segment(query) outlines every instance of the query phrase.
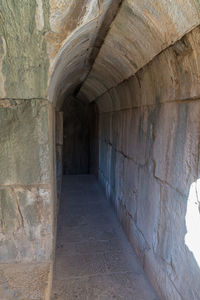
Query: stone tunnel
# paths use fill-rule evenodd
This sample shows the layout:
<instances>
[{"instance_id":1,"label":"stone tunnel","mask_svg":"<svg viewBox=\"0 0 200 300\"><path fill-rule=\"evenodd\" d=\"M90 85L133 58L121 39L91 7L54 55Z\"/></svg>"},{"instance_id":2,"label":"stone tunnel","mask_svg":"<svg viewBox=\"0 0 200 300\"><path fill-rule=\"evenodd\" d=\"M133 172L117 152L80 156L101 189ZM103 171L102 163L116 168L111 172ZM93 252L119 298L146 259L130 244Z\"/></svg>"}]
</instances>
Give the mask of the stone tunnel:
<instances>
[{"instance_id":1,"label":"stone tunnel","mask_svg":"<svg viewBox=\"0 0 200 300\"><path fill-rule=\"evenodd\" d=\"M200 294L200 4L198 0L0 0L0 300L96 300L122 299L127 300L200 300Z\"/></svg>"}]
</instances>

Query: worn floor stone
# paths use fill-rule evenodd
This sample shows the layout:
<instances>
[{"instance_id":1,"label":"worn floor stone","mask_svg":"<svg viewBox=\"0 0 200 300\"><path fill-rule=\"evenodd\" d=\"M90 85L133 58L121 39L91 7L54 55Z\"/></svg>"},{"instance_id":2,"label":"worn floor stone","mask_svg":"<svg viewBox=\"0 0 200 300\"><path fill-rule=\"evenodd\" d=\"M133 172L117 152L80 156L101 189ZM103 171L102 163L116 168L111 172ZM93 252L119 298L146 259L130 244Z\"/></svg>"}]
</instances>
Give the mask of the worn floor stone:
<instances>
[{"instance_id":1,"label":"worn floor stone","mask_svg":"<svg viewBox=\"0 0 200 300\"><path fill-rule=\"evenodd\" d=\"M58 223L58 228L57 243L52 296L52 300L72 300L76 299L85 300L105 299L148 300L154 300L158 299L145 276L143 271L113 212L111 207L105 198L95 178L91 175L65 176L63 185L62 198Z\"/></svg>"}]
</instances>

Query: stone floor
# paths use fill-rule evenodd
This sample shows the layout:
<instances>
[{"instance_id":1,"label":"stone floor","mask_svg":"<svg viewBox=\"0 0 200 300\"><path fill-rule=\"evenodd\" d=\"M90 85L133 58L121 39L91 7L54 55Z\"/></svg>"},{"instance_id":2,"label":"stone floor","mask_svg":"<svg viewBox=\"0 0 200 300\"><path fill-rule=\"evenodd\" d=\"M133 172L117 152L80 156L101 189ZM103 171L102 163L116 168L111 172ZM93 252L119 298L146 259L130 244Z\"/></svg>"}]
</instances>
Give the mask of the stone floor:
<instances>
[{"instance_id":1,"label":"stone floor","mask_svg":"<svg viewBox=\"0 0 200 300\"><path fill-rule=\"evenodd\" d=\"M92 175L82 175L78 176L65 176L63 184L62 199L58 223L58 228L57 243L52 296L52 300L72 300L76 299L85 300L109 300L113 299L134 300L158 300L157 296L151 287L137 259L110 206L96 180Z\"/></svg>"}]
</instances>

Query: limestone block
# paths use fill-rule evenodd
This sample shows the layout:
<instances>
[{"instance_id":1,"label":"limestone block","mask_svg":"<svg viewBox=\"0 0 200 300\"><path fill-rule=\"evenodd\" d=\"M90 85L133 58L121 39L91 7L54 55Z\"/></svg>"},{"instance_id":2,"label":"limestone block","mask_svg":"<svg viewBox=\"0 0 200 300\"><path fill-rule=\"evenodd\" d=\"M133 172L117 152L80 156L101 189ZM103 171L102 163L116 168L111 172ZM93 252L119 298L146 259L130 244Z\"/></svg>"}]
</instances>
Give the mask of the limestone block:
<instances>
[{"instance_id":1,"label":"limestone block","mask_svg":"<svg viewBox=\"0 0 200 300\"><path fill-rule=\"evenodd\" d=\"M181 256L181 249L183 249L184 243L184 239L186 231L185 222L185 218L187 201L187 197L183 196L179 193L167 186L166 186L161 189L161 200L159 210L159 216L157 236L157 245L155 245L155 251L164 261L170 265L170 262L174 264L178 263L178 257L173 257L174 254L177 254L176 250L178 245L179 252L179 256ZM177 268L177 272L180 272L180 268L181 267ZM172 267L176 269L175 265ZM176 226L173 225L176 224Z\"/></svg>"},{"instance_id":2,"label":"limestone block","mask_svg":"<svg viewBox=\"0 0 200 300\"><path fill-rule=\"evenodd\" d=\"M111 141L112 119L112 113L107 113L109 114L104 114L100 115L99 120L99 136L101 140L107 142L107 143L111 143L112 139Z\"/></svg>"},{"instance_id":3,"label":"limestone block","mask_svg":"<svg viewBox=\"0 0 200 300\"><path fill-rule=\"evenodd\" d=\"M61 107L62 103L67 96L75 91L80 84L84 81L88 74L109 27L117 11L120 1L121 0L105 0L101 1L93 0L86 0L78 1L72 0L60 3L58 0L50 0L50 24L52 31L46 34L47 48L48 54L50 58L49 85L49 99ZM82 94L82 99L85 97Z\"/></svg>"},{"instance_id":4,"label":"limestone block","mask_svg":"<svg viewBox=\"0 0 200 300\"><path fill-rule=\"evenodd\" d=\"M154 287L155 288L160 299L181 300L184 298L180 295L175 286L168 276L164 266L163 265L162 259L159 258L161 257L156 256L152 249L146 252L145 251L144 265L144 269L151 283Z\"/></svg>"},{"instance_id":5,"label":"limestone block","mask_svg":"<svg viewBox=\"0 0 200 300\"><path fill-rule=\"evenodd\" d=\"M199 224L199 168L200 112L199 100L175 101L168 103L160 103L159 99L154 97L154 90L152 89L149 96L150 102L148 106L144 106L144 101L139 108L139 100L134 108L107 112L101 115L102 122L100 123L101 141L104 150L100 147L100 157L106 166L107 160L111 161L109 170L109 165L105 168L101 168L101 177L104 178L103 184L110 187L110 192L117 215L134 249L141 260L151 282L158 292L161 299L199 299L199 283L200 279L199 264L199 244L198 240ZM111 129L111 137L110 142L106 141L110 138L110 127ZM127 89L131 84L124 85ZM126 97L131 97L127 91ZM121 95L121 99L127 103Z\"/></svg>"},{"instance_id":6,"label":"limestone block","mask_svg":"<svg viewBox=\"0 0 200 300\"><path fill-rule=\"evenodd\" d=\"M181 100L199 97L200 91L198 83L199 73L199 66L200 62L199 57L199 53L200 31L198 26L173 45L155 57L155 59L138 72L136 76L132 80L132 82L139 81L139 86L134 85L132 89L133 101L133 105L147 105L156 103L156 101L161 103L165 102ZM131 87L131 79L129 85Z\"/></svg>"},{"instance_id":7,"label":"limestone block","mask_svg":"<svg viewBox=\"0 0 200 300\"><path fill-rule=\"evenodd\" d=\"M98 56L86 81L81 88L80 95L84 94L91 101L98 97L110 89L116 86L123 81L133 75L147 64L161 52L179 39L195 27L199 25L199 3L192 0L185 1L185 0L172 1L158 0L154 1L140 0L134 1L126 0L123 1L120 9L115 19L100 51ZM154 80L150 80L154 85ZM162 68L160 72L164 73ZM185 82L187 81L185 76Z\"/></svg>"},{"instance_id":8,"label":"limestone block","mask_svg":"<svg viewBox=\"0 0 200 300\"><path fill-rule=\"evenodd\" d=\"M128 218L129 218L128 226L126 230L126 233L131 244L136 254L139 258L143 266L144 262L144 256L146 252L150 250L150 248L147 242L144 237L143 233L137 226L134 220L128 216L125 217Z\"/></svg>"},{"instance_id":9,"label":"limestone block","mask_svg":"<svg viewBox=\"0 0 200 300\"><path fill-rule=\"evenodd\" d=\"M1 84L0 97L29 99L34 98L44 98L46 94L48 76L49 60L46 50L45 36L44 34L49 28L49 8L47 0L43 1L44 5L41 5L40 10L39 24L36 24L37 20L36 15L38 15L38 5L36 1L29 0L25 2L22 0L17 1L17 4L10 0L8 1L1 1L0 6L1 13L0 42L0 49L4 48L3 55L0 55L0 77L3 78L3 84Z\"/></svg>"},{"instance_id":10,"label":"limestone block","mask_svg":"<svg viewBox=\"0 0 200 300\"><path fill-rule=\"evenodd\" d=\"M117 112L112 115L112 122L111 129L112 127L111 138L111 143L113 148L119 151L122 149L122 138L123 140L122 134L122 130L121 130L123 125L122 120L122 114L119 112Z\"/></svg>"},{"instance_id":11,"label":"limestone block","mask_svg":"<svg viewBox=\"0 0 200 300\"><path fill-rule=\"evenodd\" d=\"M48 104L44 102L44 103L38 100L12 100L8 101L3 99L0 103L0 143L1 147L0 164L0 185L23 184L23 185L30 184L45 183L49 181L50 177L50 155L48 129Z\"/></svg>"},{"instance_id":12,"label":"limestone block","mask_svg":"<svg viewBox=\"0 0 200 300\"><path fill-rule=\"evenodd\" d=\"M53 230L52 226L53 219L51 209L51 196L49 188L44 186L30 187L12 187L0 188L0 220L1 224L0 231L0 263L35 261L45 261L50 259L52 248L52 234Z\"/></svg>"},{"instance_id":13,"label":"limestone block","mask_svg":"<svg viewBox=\"0 0 200 300\"><path fill-rule=\"evenodd\" d=\"M97 101L100 111L115 111L149 105L156 105L160 103L173 102L194 98L197 99L200 95L199 83L198 85L200 62L199 57L200 29L197 27L187 34L181 39L158 55L148 64L142 69L138 71L136 75L121 83L117 86L106 92L103 96L98 98ZM110 98L113 101L109 101Z\"/></svg>"},{"instance_id":14,"label":"limestone block","mask_svg":"<svg viewBox=\"0 0 200 300\"><path fill-rule=\"evenodd\" d=\"M186 222L186 215L189 199L189 195L187 196L182 195L174 189L166 186L161 189L161 200L159 210L159 217L157 235L157 244L154 248L154 253L155 257L159 257L159 262L158 260L156 269L165 269L167 278L169 282L173 282L173 284L176 288L177 292L177 298L179 294L182 299L200 299L199 294L199 285L200 275L198 262L192 252L187 247L185 238L187 233ZM160 288L167 299L169 298L172 287L168 291L165 286L165 282L158 278L153 279L159 281ZM151 257L152 261L148 260L148 267L152 269L155 268L154 263L155 258ZM176 299L175 295L172 299Z\"/></svg>"},{"instance_id":15,"label":"limestone block","mask_svg":"<svg viewBox=\"0 0 200 300\"><path fill-rule=\"evenodd\" d=\"M123 142L121 142L122 151L130 158L137 163L141 165L145 165L148 161L151 155L151 149L153 142L153 128L154 120L156 117L158 108L154 106L149 108L144 107L126 111L121 113L123 117L123 126L121 126L121 130L123 138Z\"/></svg>"},{"instance_id":16,"label":"limestone block","mask_svg":"<svg viewBox=\"0 0 200 300\"><path fill-rule=\"evenodd\" d=\"M106 93L104 94L100 97L96 103L97 103L98 109L100 114L104 112L108 112L112 111L113 105L112 98L110 97L110 93Z\"/></svg>"},{"instance_id":17,"label":"limestone block","mask_svg":"<svg viewBox=\"0 0 200 300\"><path fill-rule=\"evenodd\" d=\"M123 196L123 188L124 166L124 162L125 158L122 153L121 153L117 151L112 151L112 158L111 162L110 181L113 192L112 197L115 204L117 211L119 208L121 200L122 202Z\"/></svg>"},{"instance_id":18,"label":"limestone block","mask_svg":"<svg viewBox=\"0 0 200 300\"><path fill-rule=\"evenodd\" d=\"M133 218L134 218L137 210L137 202L138 184L139 172L139 168L137 164L130 159L126 158L124 159L123 172L123 180L122 191L123 195L122 202L125 206L128 213Z\"/></svg>"},{"instance_id":19,"label":"limestone block","mask_svg":"<svg viewBox=\"0 0 200 300\"><path fill-rule=\"evenodd\" d=\"M143 236L150 248L154 248L157 242L158 221L160 210L160 203L161 199L160 192L160 184L149 174L145 168L140 168L139 173L139 178L137 198L137 213L136 222L137 226L140 230L142 232Z\"/></svg>"},{"instance_id":20,"label":"limestone block","mask_svg":"<svg viewBox=\"0 0 200 300\"><path fill-rule=\"evenodd\" d=\"M0 264L0 299L5 300L46 300L48 296L48 282L50 271L50 263L41 263L39 264Z\"/></svg>"},{"instance_id":21,"label":"limestone block","mask_svg":"<svg viewBox=\"0 0 200 300\"><path fill-rule=\"evenodd\" d=\"M187 195L189 190L190 184L197 179L198 151L199 131L200 107L199 102L192 102L191 104L187 103L179 104L170 104L162 106L159 114L158 121L156 124L155 140L153 148L153 157L155 164L155 176L162 181L169 183L172 186L176 188L184 194Z\"/></svg>"}]
</instances>

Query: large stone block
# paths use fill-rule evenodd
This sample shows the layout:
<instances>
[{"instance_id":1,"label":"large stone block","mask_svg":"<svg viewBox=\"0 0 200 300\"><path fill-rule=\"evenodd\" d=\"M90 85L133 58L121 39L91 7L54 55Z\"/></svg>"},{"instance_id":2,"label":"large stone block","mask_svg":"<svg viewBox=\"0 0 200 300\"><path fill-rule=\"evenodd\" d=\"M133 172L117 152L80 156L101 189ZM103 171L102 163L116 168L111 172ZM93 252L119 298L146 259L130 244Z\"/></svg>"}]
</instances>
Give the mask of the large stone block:
<instances>
[{"instance_id":1,"label":"large stone block","mask_svg":"<svg viewBox=\"0 0 200 300\"><path fill-rule=\"evenodd\" d=\"M48 103L37 100L16 101L12 100L2 100L0 103L0 143L1 147L0 152L1 153L0 158L0 185L24 184L22 185L30 184L45 183L49 181L50 177L50 154L49 145L48 122Z\"/></svg>"},{"instance_id":2,"label":"large stone block","mask_svg":"<svg viewBox=\"0 0 200 300\"><path fill-rule=\"evenodd\" d=\"M0 299L3 300L41 300L48 299L48 282L51 268L49 263L40 263L38 264L0 264Z\"/></svg>"},{"instance_id":3,"label":"large stone block","mask_svg":"<svg viewBox=\"0 0 200 300\"><path fill-rule=\"evenodd\" d=\"M50 260L52 248L52 242L53 220L51 209L51 194L48 187L37 186L33 187L18 187L0 188L0 220L1 224L0 231L0 263L35 261L43 261Z\"/></svg>"},{"instance_id":4,"label":"large stone block","mask_svg":"<svg viewBox=\"0 0 200 300\"><path fill-rule=\"evenodd\" d=\"M50 29L49 22L49 7L48 0L44 0L40 13L42 26L37 26L38 17L38 12L37 1L29 0L25 2L20 0L16 3L10 0L6 1L1 1L0 6L1 15L0 38L0 65L0 76L2 80L0 86L0 97L29 99L34 98L45 98L47 91L47 86L49 63L49 59L47 55L45 37L45 32Z\"/></svg>"},{"instance_id":5,"label":"large stone block","mask_svg":"<svg viewBox=\"0 0 200 300\"><path fill-rule=\"evenodd\" d=\"M176 287L169 277L166 271L166 267L163 263L162 259L158 256L157 257L153 251L154 250L150 250L146 252L145 251L144 264L144 269L150 281L156 290L158 295L160 298L159 299L181 300L184 299L179 293L176 288ZM188 299L193 299L197 300L194 298L190 298Z\"/></svg>"},{"instance_id":6,"label":"large stone block","mask_svg":"<svg viewBox=\"0 0 200 300\"><path fill-rule=\"evenodd\" d=\"M137 217L136 222L138 229L142 232L143 236L150 248L154 248L157 242L157 235L158 221L160 209L160 185L151 174L149 174L145 168L141 168L139 172L139 180L137 198Z\"/></svg>"},{"instance_id":7,"label":"large stone block","mask_svg":"<svg viewBox=\"0 0 200 300\"><path fill-rule=\"evenodd\" d=\"M134 249L141 260L151 282L158 292L161 299L199 299L199 283L200 279L199 264L200 260L198 239L199 231L199 175L200 106L198 99L160 104L160 99L156 97L154 104L150 101L151 105L143 106L144 102L140 106L129 109L102 113L100 127L101 137L100 146L100 165L105 184L109 186L115 209ZM124 97L129 97L127 92ZM102 167L101 162L107 167Z\"/></svg>"},{"instance_id":8,"label":"large stone block","mask_svg":"<svg viewBox=\"0 0 200 300\"><path fill-rule=\"evenodd\" d=\"M160 112L156 122L155 139L153 147L153 158L155 165L155 176L162 181L167 183L177 189L183 194L188 195L190 184L197 179L199 143L200 133L200 108L199 101L195 101L190 104L188 103L162 105Z\"/></svg>"},{"instance_id":9,"label":"large stone block","mask_svg":"<svg viewBox=\"0 0 200 300\"><path fill-rule=\"evenodd\" d=\"M129 215L133 218L134 218L137 210L137 201L138 185L139 169L137 164L130 159L125 157L123 167L123 184L121 185L122 193L122 202L123 204L126 208L128 215Z\"/></svg>"},{"instance_id":10,"label":"large stone block","mask_svg":"<svg viewBox=\"0 0 200 300\"><path fill-rule=\"evenodd\" d=\"M81 88L81 95L85 94L90 101L98 97L110 89L117 86L123 81L133 75L158 56L162 51L170 46L195 27L199 25L199 2L195 0L179 0L175 1L157 0L152 1L142 0L124 0L107 36L89 75ZM168 91L173 90L172 85L176 88L177 82L170 76L165 76L165 73L169 74L173 73L167 65L166 69L161 67L156 72L157 78L164 77L159 81L165 85L162 79L169 79ZM186 90L190 89L192 81L196 81L196 85L198 85L197 80L191 74L180 74L178 70L177 74L182 81L181 89ZM152 92L155 85L154 75L149 74L147 82L142 86L145 90L142 95L148 100L148 96L151 94L150 90L144 88L147 83ZM191 73L198 68L195 64L191 65L186 63ZM158 91L163 89L158 84L156 90ZM188 77L193 77L190 84L187 79ZM127 97L123 101L127 106ZM177 62L177 70L179 67L180 62ZM164 98L166 94L161 92ZM120 107L116 103L115 107ZM115 98L117 103L118 97Z\"/></svg>"},{"instance_id":11,"label":"large stone block","mask_svg":"<svg viewBox=\"0 0 200 300\"><path fill-rule=\"evenodd\" d=\"M189 249L186 244L186 238L187 230L190 229L186 224L187 221L195 225L192 221L188 219L189 215L191 212L188 207L190 201L189 196L185 196L168 186L161 187L161 200L159 209L158 226L156 232L157 240L152 252L147 254L146 259L146 270L150 275L152 269L154 273L163 274L159 278L156 274L154 278L150 276L154 286L158 285L158 289L164 299L178 299L180 297L183 299L199 299L199 286L200 274L198 262L193 254L191 250L195 250L197 249L192 247ZM189 230L189 237L196 235L196 239L198 239L198 227L194 228L194 225L191 231ZM166 282L168 282L169 288L166 290ZM174 293L173 298L170 298L172 291ZM193 219L196 217L193 213ZM199 211L197 207L195 211ZM198 246L198 242L196 242L196 246ZM165 275L163 272L165 269Z\"/></svg>"},{"instance_id":12,"label":"large stone block","mask_svg":"<svg viewBox=\"0 0 200 300\"><path fill-rule=\"evenodd\" d=\"M126 111L127 112L120 112L123 116L123 126L120 128L122 132L121 134L123 138L122 145L122 151L137 164L144 165L148 162L151 154L153 141L153 130L154 120L155 120L159 110L159 108L155 106L149 107L151 108L144 107Z\"/></svg>"}]
</instances>

